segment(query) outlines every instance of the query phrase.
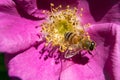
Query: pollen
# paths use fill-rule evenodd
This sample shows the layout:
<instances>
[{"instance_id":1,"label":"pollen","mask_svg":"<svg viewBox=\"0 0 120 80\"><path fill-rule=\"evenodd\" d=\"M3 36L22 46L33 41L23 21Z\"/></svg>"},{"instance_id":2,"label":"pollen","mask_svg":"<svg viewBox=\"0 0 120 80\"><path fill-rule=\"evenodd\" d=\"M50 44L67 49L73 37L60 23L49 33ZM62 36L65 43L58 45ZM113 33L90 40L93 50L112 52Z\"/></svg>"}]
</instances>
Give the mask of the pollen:
<instances>
[{"instance_id":1,"label":"pollen","mask_svg":"<svg viewBox=\"0 0 120 80\"><path fill-rule=\"evenodd\" d=\"M60 52L64 52L68 49L71 50L75 49L73 47L71 48L69 47L71 44L65 41L65 36L64 38L65 33L70 32L72 32L78 34L80 33L80 35L85 33L84 29L82 28L82 24L80 22L80 18L78 12L77 14L78 9L76 7L72 8L71 9L69 5L67 5L65 9L63 8L62 10L62 5L57 6L59 7L54 7L56 6L52 3L49 5L51 6L51 10L48 14L48 17L45 22L41 25L42 27L42 33L44 33L46 41L46 44L48 44L52 43L52 47L58 47ZM81 8L81 11L83 11L83 8Z\"/></svg>"}]
</instances>

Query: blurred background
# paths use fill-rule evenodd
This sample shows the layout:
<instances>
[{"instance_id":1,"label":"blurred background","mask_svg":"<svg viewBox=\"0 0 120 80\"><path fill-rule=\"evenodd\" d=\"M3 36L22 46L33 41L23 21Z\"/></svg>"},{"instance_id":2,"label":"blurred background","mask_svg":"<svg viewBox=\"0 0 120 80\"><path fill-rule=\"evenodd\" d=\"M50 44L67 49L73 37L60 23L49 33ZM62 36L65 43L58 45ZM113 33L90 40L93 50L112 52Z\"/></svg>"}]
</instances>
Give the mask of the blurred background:
<instances>
[{"instance_id":1,"label":"blurred background","mask_svg":"<svg viewBox=\"0 0 120 80\"><path fill-rule=\"evenodd\" d=\"M8 76L7 71L5 67L4 60L4 54L1 54L0 52L0 80L10 80Z\"/></svg>"}]
</instances>

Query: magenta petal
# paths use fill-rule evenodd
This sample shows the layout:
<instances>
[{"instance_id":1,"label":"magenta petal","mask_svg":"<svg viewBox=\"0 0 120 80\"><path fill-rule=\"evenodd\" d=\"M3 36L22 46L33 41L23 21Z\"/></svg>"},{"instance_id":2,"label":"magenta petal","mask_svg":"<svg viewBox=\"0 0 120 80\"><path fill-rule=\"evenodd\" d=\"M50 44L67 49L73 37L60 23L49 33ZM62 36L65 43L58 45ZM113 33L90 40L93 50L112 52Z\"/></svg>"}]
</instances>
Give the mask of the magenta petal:
<instances>
[{"instance_id":1,"label":"magenta petal","mask_svg":"<svg viewBox=\"0 0 120 80\"><path fill-rule=\"evenodd\" d=\"M118 18L119 21L118 15L119 13L119 5L120 1L118 0L86 0L88 1L91 14L94 18L96 22L100 21L104 19L105 19L104 22L107 21L108 22L112 21L116 21L118 20L114 20Z\"/></svg>"},{"instance_id":2,"label":"magenta petal","mask_svg":"<svg viewBox=\"0 0 120 80\"><path fill-rule=\"evenodd\" d=\"M99 24L101 25L96 25L92 28L90 29L90 33L92 33L91 36L92 34L93 38L96 42L98 46L98 50L97 48L96 51L99 50L98 55L99 53L98 57L104 58L102 59L104 63L105 62L103 69L106 79L117 80L119 80L120 78L119 70L120 64L119 66L120 62L120 59L119 61L120 55L119 57L120 53L120 45L119 38L120 40L120 35L119 30L120 32L120 26L116 24Z\"/></svg>"},{"instance_id":3,"label":"magenta petal","mask_svg":"<svg viewBox=\"0 0 120 80\"><path fill-rule=\"evenodd\" d=\"M56 0L58 1L54 0L38 0L37 5L38 3L38 8L41 9L50 10L50 3L53 3L55 7L59 7L57 6L62 5L62 7L66 7L68 5L72 7L74 6L75 7L76 6L77 8L78 2L80 0Z\"/></svg>"},{"instance_id":4,"label":"magenta petal","mask_svg":"<svg viewBox=\"0 0 120 80\"><path fill-rule=\"evenodd\" d=\"M19 54L10 60L8 66L9 72L9 76L12 77L17 77L21 79L22 80L58 80L58 78L60 74L59 75L61 66L62 65L58 64L57 65L54 63L54 59L52 58L50 58L46 60L45 61L43 56L42 59L39 59L40 55L38 51L34 48L32 48L28 50L20 54Z\"/></svg>"},{"instance_id":5,"label":"magenta petal","mask_svg":"<svg viewBox=\"0 0 120 80\"><path fill-rule=\"evenodd\" d=\"M104 16L102 20L100 21L103 22L112 22L120 24L119 21L120 23L120 1L118 0L113 0L114 4L108 11ZM116 3L115 4L115 2L116 2Z\"/></svg>"},{"instance_id":6,"label":"magenta petal","mask_svg":"<svg viewBox=\"0 0 120 80\"><path fill-rule=\"evenodd\" d=\"M39 29L34 28L39 25L40 25L40 22L30 21L23 18L10 15L9 14L1 13L0 16L0 52L15 53L19 51L20 51L24 50L28 48L35 43L36 40L38 40L38 38L37 34L39 30Z\"/></svg>"},{"instance_id":7,"label":"magenta petal","mask_svg":"<svg viewBox=\"0 0 120 80\"><path fill-rule=\"evenodd\" d=\"M87 79L92 80L105 80L104 77L104 75L102 71L103 71L101 67L100 68L98 64L96 64L96 62L92 60L91 63L89 63L85 65L83 65L75 64L63 71L61 75L61 80L89 80Z\"/></svg>"},{"instance_id":8,"label":"magenta petal","mask_svg":"<svg viewBox=\"0 0 120 80\"><path fill-rule=\"evenodd\" d=\"M89 23L100 22L98 23L105 22L110 22L119 23L120 22L119 18L120 14L119 11L120 13L120 6L119 8L120 2L119 0L95 0L97 1L91 0L77 0L80 2L79 5L80 7L79 8L82 6L85 10L83 12L83 21L84 23L89 22Z\"/></svg>"},{"instance_id":9,"label":"magenta petal","mask_svg":"<svg viewBox=\"0 0 120 80\"><path fill-rule=\"evenodd\" d=\"M109 79L114 80L118 80L120 79L119 70L120 64L119 66L120 62L120 55L119 57L120 53L120 43L119 41L120 37L119 32L120 30L119 25L113 24L99 24L97 25L92 25L94 26L89 29L89 31L90 35L91 33L92 38L96 43L96 49L91 53L95 56L91 57L90 58L90 59L88 63L84 65L75 64L71 66L65 70L61 73L61 80L81 80L79 79L85 80L89 80L87 79L94 80L105 80ZM68 77L69 76L71 77Z\"/></svg>"},{"instance_id":10,"label":"magenta petal","mask_svg":"<svg viewBox=\"0 0 120 80\"><path fill-rule=\"evenodd\" d=\"M15 3L11 0L1 0L0 3L0 13L4 13L2 12L16 16L19 16L18 12L17 12Z\"/></svg>"},{"instance_id":11,"label":"magenta petal","mask_svg":"<svg viewBox=\"0 0 120 80\"><path fill-rule=\"evenodd\" d=\"M77 6L78 3L77 0L65 0L67 1L63 0L56 0L58 1L54 0L13 0L15 3L19 12L24 16L26 13L29 15L33 17L35 17L39 19L42 18L46 17L46 15L42 13L42 10L50 10L50 3L54 3L56 8L57 7L59 7L57 6L62 5L64 7L66 7L68 5L73 6L71 7L76 6ZM25 13L23 13L24 11Z\"/></svg>"},{"instance_id":12,"label":"magenta petal","mask_svg":"<svg viewBox=\"0 0 120 80\"><path fill-rule=\"evenodd\" d=\"M89 5L87 1L88 0L78 0L78 4L79 3L77 6L79 14L77 15L80 16L80 15L82 12L82 14L81 21L83 24L91 23L95 23L95 19L94 21L92 14L91 16ZM81 12L81 9L82 7L83 9L83 11Z\"/></svg>"},{"instance_id":13,"label":"magenta petal","mask_svg":"<svg viewBox=\"0 0 120 80\"><path fill-rule=\"evenodd\" d=\"M60 72L61 67L60 64L54 64L54 59L52 58L47 59L46 61L42 59L39 59L40 53L39 55L38 51L33 48L30 49L22 53L17 55L10 60L8 64L9 75L12 77L12 76L20 78L23 80L28 80L26 79L33 80L47 80L49 79L54 80L58 80L59 74L60 76L60 80L89 80L87 79L94 80L105 80L110 79L115 80L119 80L120 75L119 75L120 59L119 55L120 55L119 49L120 45L119 38L120 40L119 29L120 31L119 25L114 24L110 24L106 23L107 24L101 24L93 25L89 30L89 32L92 38L96 43L96 49L92 52L93 56L92 56L88 54L85 56L89 57L89 62L86 64L73 64L68 67L65 66L69 65L69 62L65 64L62 64L62 67L64 67L64 71L63 69L61 73ZM44 46L40 46L41 49ZM10 56L6 56L8 57ZM7 59L9 58L5 58Z\"/></svg>"},{"instance_id":14,"label":"magenta petal","mask_svg":"<svg viewBox=\"0 0 120 80\"><path fill-rule=\"evenodd\" d=\"M88 1L91 14L96 22L99 22L97 21L102 22L110 22L119 23L120 21L120 16L119 18L120 14L120 11L119 13L120 7L119 8L120 2L120 0L86 0Z\"/></svg>"},{"instance_id":15,"label":"magenta petal","mask_svg":"<svg viewBox=\"0 0 120 80\"><path fill-rule=\"evenodd\" d=\"M22 16L27 17L33 19L41 19L46 17L46 16L43 12L42 10L44 9L38 9L37 5L38 7L37 2L37 0L13 0L15 3L18 11Z\"/></svg>"}]
</instances>

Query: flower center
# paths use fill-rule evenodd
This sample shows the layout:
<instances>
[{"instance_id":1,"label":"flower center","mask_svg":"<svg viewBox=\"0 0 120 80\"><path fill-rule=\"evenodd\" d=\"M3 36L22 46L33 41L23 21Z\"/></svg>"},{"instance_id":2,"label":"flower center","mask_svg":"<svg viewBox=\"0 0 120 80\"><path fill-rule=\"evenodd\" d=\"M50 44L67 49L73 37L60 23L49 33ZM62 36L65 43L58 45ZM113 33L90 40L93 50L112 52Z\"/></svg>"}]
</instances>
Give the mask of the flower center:
<instances>
[{"instance_id":1,"label":"flower center","mask_svg":"<svg viewBox=\"0 0 120 80\"><path fill-rule=\"evenodd\" d=\"M42 27L42 34L43 32L46 40L46 46L50 45L50 43L52 47L58 47L59 51L62 53L64 53L65 58L70 58L76 54L78 54L75 52L78 52L84 49L87 50L91 49L89 48L91 44L92 41L91 41L90 37L80 22L80 18L81 17L77 16L77 8L72 8L72 9L68 6L67 5L66 9L60 9L63 7L60 5L56 8L54 8L54 4L51 3L51 12L48 13L48 17L46 21L47 22L45 22L41 25ZM81 12L83 9L84 8L81 8ZM93 48L95 47L93 46L92 46ZM82 16L81 13L80 15Z\"/></svg>"}]
</instances>

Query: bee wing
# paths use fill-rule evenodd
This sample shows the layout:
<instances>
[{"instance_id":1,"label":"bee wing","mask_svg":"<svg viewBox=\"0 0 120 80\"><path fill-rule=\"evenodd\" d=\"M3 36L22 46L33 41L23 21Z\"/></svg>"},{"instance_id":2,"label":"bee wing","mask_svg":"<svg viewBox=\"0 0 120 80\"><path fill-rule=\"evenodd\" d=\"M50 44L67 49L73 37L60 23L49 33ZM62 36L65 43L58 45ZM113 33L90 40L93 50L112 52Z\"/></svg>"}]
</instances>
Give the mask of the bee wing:
<instances>
[{"instance_id":1,"label":"bee wing","mask_svg":"<svg viewBox=\"0 0 120 80\"><path fill-rule=\"evenodd\" d=\"M71 52L69 51L65 53L64 58L66 58L67 59L72 57L76 55L77 54L79 53L75 52Z\"/></svg>"}]
</instances>

